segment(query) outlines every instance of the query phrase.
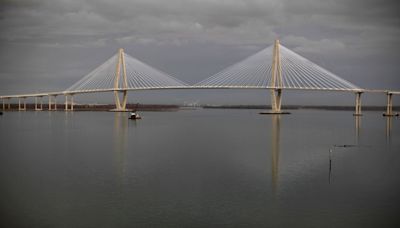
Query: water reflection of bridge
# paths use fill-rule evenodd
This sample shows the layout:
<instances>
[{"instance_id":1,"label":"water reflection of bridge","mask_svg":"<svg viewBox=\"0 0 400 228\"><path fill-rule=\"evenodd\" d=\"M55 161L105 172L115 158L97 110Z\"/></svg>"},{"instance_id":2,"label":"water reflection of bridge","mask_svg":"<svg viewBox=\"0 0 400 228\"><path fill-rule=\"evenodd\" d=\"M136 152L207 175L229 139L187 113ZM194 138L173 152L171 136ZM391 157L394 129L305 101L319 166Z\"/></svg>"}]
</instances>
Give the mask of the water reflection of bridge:
<instances>
[{"instance_id":1,"label":"water reflection of bridge","mask_svg":"<svg viewBox=\"0 0 400 228\"><path fill-rule=\"evenodd\" d=\"M271 156L271 171L272 193L277 194L279 190L280 175L280 171L281 137L281 126L282 116L278 115L271 115L271 136L270 140ZM360 144L360 136L362 131L361 122L361 116L354 116L354 144L344 145L334 145L329 151L329 182L331 181L331 177L332 173L331 166L331 154L333 150L341 148L342 149L358 147L368 147L368 145L364 145ZM392 118L386 118L385 135L386 140L389 146L391 144L392 122Z\"/></svg>"},{"instance_id":2,"label":"water reflection of bridge","mask_svg":"<svg viewBox=\"0 0 400 228\"><path fill-rule=\"evenodd\" d=\"M272 119L272 125L271 132L272 130L271 141L271 148L272 176L272 184L273 192L276 193L278 188L279 178L279 165L280 145L280 121L281 116L279 115L273 115L271 121Z\"/></svg>"},{"instance_id":3,"label":"water reflection of bridge","mask_svg":"<svg viewBox=\"0 0 400 228\"><path fill-rule=\"evenodd\" d=\"M66 90L58 92L49 92L29 94L9 95L0 96L3 103L3 110L11 110L10 99L18 99L18 110L27 110L26 99L34 99L35 105L34 109L38 111L43 110L43 97L48 97L47 110L57 110L57 96L65 96L65 110L73 111L74 107L74 96L80 94L113 92L115 101L115 111L127 111L126 106L128 100L127 95L128 91L171 89L265 89L270 91L271 97L272 114L281 114L282 92L291 90L310 91L325 91L350 92L356 94L355 115L361 115L361 95L366 92L375 93L385 93L387 97L387 107L384 115L389 116L395 115L392 109L393 95L399 95L400 91L380 90L373 90L361 88L345 80L299 55L280 44L278 40L274 44L236 64L229 67L213 76L193 85L189 85L165 73L155 69L128 55L121 48L118 53L109 59Z\"/></svg>"},{"instance_id":4,"label":"water reflection of bridge","mask_svg":"<svg viewBox=\"0 0 400 228\"><path fill-rule=\"evenodd\" d=\"M117 185L122 188L127 178L127 160L129 145L129 135L129 129L134 130L136 127L136 122L128 120L127 116L123 113L116 112L114 118L113 148L114 154L113 161L115 169ZM279 194L280 174L281 140L281 132L282 122L284 122L284 117L280 115L270 115L271 121L270 136L268 144L271 152L270 158L271 170L271 186L273 194ZM354 116L354 144L346 145L339 145L337 149L360 147L366 146L361 144L360 139L362 130L361 123L361 116ZM385 137L389 145L391 142L392 118L386 118ZM329 173L329 178L331 177L331 173Z\"/></svg>"}]
</instances>

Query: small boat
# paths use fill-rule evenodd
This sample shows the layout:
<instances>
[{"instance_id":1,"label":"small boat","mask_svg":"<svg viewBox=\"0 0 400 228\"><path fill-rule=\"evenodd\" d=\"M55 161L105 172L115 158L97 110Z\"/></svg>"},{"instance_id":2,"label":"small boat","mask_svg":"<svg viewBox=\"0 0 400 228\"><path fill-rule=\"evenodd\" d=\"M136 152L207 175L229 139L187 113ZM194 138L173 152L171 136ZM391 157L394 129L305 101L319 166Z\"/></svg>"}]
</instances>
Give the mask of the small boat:
<instances>
[{"instance_id":1,"label":"small boat","mask_svg":"<svg viewBox=\"0 0 400 228\"><path fill-rule=\"evenodd\" d=\"M130 115L129 119L136 120L137 119L141 119L141 116L135 112L131 112Z\"/></svg>"},{"instance_id":2,"label":"small boat","mask_svg":"<svg viewBox=\"0 0 400 228\"><path fill-rule=\"evenodd\" d=\"M0 115L3 115L3 112L0 111Z\"/></svg>"}]
</instances>

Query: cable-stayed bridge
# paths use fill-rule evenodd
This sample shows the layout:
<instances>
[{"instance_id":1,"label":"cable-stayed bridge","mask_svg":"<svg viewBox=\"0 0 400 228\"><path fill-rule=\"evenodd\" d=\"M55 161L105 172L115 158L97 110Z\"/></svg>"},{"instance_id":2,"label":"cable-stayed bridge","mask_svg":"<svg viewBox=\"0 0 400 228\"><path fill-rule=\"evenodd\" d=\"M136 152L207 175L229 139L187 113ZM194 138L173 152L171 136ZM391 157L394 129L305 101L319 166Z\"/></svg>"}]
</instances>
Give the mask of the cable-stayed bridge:
<instances>
[{"instance_id":1,"label":"cable-stayed bridge","mask_svg":"<svg viewBox=\"0 0 400 228\"><path fill-rule=\"evenodd\" d=\"M77 94L109 92L113 92L116 106L115 111L126 111L128 91L160 89L266 89L271 91L271 114L282 114L281 108L282 100L282 90L306 90L351 92L356 94L355 115L361 115L361 94L365 92L372 92L385 93L387 97L387 109L385 115L390 116L394 115L392 108L393 95L400 94L400 91L378 90L370 90L361 88L310 61L285 47L276 40L274 44L202 81L190 86L182 81L152 67L127 54L121 49L116 54L64 91L44 93L11 95L0 96L3 101L3 110L10 109L10 98L18 98L18 110L26 110L26 98L35 97L35 110L43 110L42 97L48 97L48 110L57 110L56 97L61 95L65 96L65 110L73 110L74 103L73 96Z\"/></svg>"}]
</instances>

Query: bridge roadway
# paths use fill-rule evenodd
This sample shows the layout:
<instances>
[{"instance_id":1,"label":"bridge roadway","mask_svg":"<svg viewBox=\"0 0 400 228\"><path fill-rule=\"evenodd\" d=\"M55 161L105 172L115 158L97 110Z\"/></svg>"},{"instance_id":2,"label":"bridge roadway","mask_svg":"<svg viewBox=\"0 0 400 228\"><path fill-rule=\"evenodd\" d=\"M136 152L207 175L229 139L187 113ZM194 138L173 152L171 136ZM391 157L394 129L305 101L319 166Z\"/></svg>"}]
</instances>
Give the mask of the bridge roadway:
<instances>
[{"instance_id":1,"label":"bridge roadway","mask_svg":"<svg viewBox=\"0 0 400 228\"><path fill-rule=\"evenodd\" d=\"M10 99L14 98L18 99L19 103L18 110L26 110L26 98L35 98L35 110L43 110L42 101L41 99L39 108L38 98L49 97L49 110L57 110L56 101L56 96L65 96L65 110L73 110L73 96L79 94L110 92L138 91L143 90L187 89L252 89L285 90L309 91L340 92L351 92L356 94L355 115L361 115L361 93L382 93L387 95L387 100L385 116L393 116L398 114L394 113L392 109L393 104L393 95L400 95L400 91L395 91L379 89L348 89L326 88L323 89L319 88L306 87L300 88L283 87L277 88L279 87L241 86L163 86L165 87L127 88L94 89L90 90L68 91L35 93L29 94L7 95L0 96L3 102L3 110L6 110L5 100L8 100L8 109L10 109ZM71 97L71 101L68 103L68 97ZM23 105L21 108L21 99L23 99Z\"/></svg>"}]
</instances>

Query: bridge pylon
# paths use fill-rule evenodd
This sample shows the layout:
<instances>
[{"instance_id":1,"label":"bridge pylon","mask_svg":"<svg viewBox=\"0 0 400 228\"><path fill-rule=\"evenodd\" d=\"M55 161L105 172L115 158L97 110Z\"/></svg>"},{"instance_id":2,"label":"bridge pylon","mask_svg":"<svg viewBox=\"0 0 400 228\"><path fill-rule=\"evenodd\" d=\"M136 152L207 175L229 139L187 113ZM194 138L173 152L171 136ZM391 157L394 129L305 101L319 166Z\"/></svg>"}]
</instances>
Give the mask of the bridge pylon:
<instances>
[{"instance_id":1,"label":"bridge pylon","mask_svg":"<svg viewBox=\"0 0 400 228\"><path fill-rule=\"evenodd\" d=\"M121 47L118 52L118 57L116 67L114 82L114 96L116 108L110 111L122 112L131 111L127 109L126 110L127 100L127 90L128 86L127 79L126 68L124 51ZM122 73L122 89L120 86L120 80L121 74ZM120 97L120 93L122 93L122 102L120 98ZM122 68L122 72L121 72L121 68Z\"/></svg>"},{"instance_id":2,"label":"bridge pylon","mask_svg":"<svg viewBox=\"0 0 400 228\"><path fill-rule=\"evenodd\" d=\"M362 95L363 91L358 91L354 94L356 94L355 107L355 113L352 115L357 116L362 116L361 105L361 93Z\"/></svg>"},{"instance_id":3,"label":"bridge pylon","mask_svg":"<svg viewBox=\"0 0 400 228\"><path fill-rule=\"evenodd\" d=\"M389 91L388 90L386 94L387 96L387 102L386 111L384 114L383 112L383 116L391 117L394 116L399 116L399 113L397 113L393 112L393 93Z\"/></svg>"},{"instance_id":4,"label":"bridge pylon","mask_svg":"<svg viewBox=\"0 0 400 228\"><path fill-rule=\"evenodd\" d=\"M282 78L282 70L280 52L280 43L278 39L276 39L274 44L272 58L271 80L269 84L271 97L271 111L265 112L260 113L263 114L289 114L289 112L285 112L281 110L283 81Z\"/></svg>"}]
</instances>

